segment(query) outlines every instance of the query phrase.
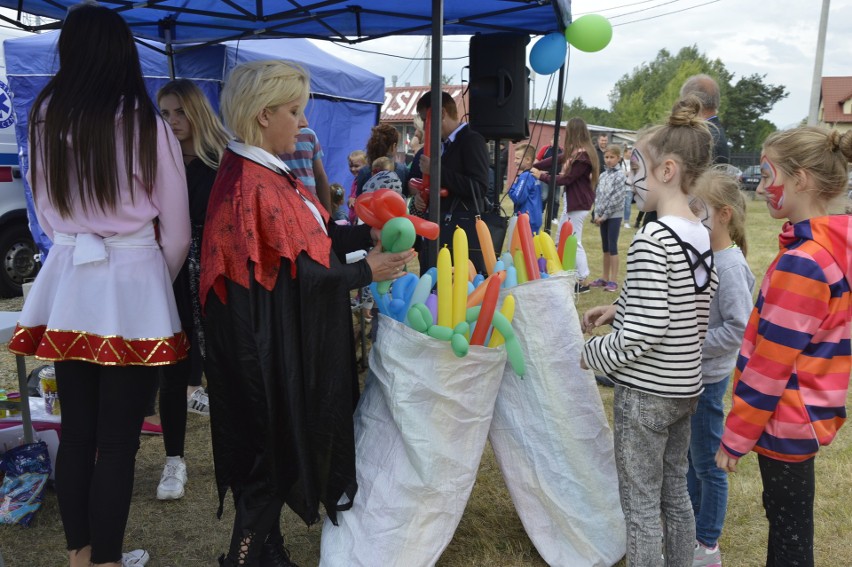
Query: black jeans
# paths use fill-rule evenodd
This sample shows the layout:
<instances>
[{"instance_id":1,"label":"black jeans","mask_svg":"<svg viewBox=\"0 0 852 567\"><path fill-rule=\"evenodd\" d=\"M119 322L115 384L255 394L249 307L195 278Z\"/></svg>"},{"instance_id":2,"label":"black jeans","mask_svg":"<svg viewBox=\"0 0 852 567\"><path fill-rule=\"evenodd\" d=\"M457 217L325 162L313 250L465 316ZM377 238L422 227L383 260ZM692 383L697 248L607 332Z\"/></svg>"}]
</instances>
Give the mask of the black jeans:
<instances>
[{"instance_id":1,"label":"black jeans","mask_svg":"<svg viewBox=\"0 0 852 567\"><path fill-rule=\"evenodd\" d=\"M783 462L759 455L758 459L763 485L763 504L769 524L768 545L766 567L814 567L813 546L814 539L813 508L815 489L814 458L798 463Z\"/></svg>"},{"instance_id":2,"label":"black jeans","mask_svg":"<svg viewBox=\"0 0 852 567\"><path fill-rule=\"evenodd\" d=\"M157 367L129 366L104 366L78 361L62 361L54 363L62 409L61 417L62 435L57 457L55 486L68 549L74 551L91 544L93 563L121 562L123 537L129 512L134 480L135 457L139 447L139 437L147 400L157 376Z\"/></svg>"}]
</instances>

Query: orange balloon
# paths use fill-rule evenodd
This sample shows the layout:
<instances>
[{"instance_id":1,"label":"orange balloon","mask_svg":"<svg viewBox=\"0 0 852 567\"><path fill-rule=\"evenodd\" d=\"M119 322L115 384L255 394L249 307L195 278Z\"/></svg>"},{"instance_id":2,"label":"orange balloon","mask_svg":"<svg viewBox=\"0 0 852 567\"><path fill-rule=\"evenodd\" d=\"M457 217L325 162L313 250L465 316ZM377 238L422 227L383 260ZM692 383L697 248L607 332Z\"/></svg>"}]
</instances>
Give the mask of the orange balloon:
<instances>
[{"instance_id":1,"label":"orange balloon","mask_svg":"<svg viewBox=\"0 0 852 567\"><path fill-rule=\"evenodd\" d=\"M475 225L487 273L489 275L493 274L495 265L497 260L490 231L487 225L481 218L477 217Z\"/></svg>"},{"instance_id":2,"label":"orange balloon","mask_svg":"<svg viewBox=\"0 0 852 567\"><path fill-rule=\"evenodd\" d=\"M501 270L488 277L487 280L474 289L474 290L468 297L466 307L469 308L473 307L482 303L487 287L488 280L496 277L500 282L500 286L506 280L506 270Z\"/></svg>"}]
</instances>

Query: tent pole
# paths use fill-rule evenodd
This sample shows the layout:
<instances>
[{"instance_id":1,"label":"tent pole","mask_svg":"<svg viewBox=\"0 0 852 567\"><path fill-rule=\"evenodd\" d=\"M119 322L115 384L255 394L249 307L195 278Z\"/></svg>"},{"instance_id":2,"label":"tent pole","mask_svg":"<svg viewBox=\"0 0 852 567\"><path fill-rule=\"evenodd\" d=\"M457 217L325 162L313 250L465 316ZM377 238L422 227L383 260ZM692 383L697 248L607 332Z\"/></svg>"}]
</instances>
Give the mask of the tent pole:
<instances>
[{"instance_id":1,"label":"tent pole","mask_svg":"<svg viewBox=\"0 0 852 567\"><path fill-rule=\"evenodd\" d=\"M430 195L429 220L441 226L441 200L440 196L441 178L441 139L442 95L442 49L444 12L443 7L443 0L432 0L432 11L431 90L432 125L429 143L431 159L429 171L431 180ZM430 248L432 262L436 260L441 244L440 237L434 241L424 240Z\"/></svg>"},{"instance_id":2,"label":"tent pole","mask_svg":"<svg viewBox=\"0 0 852 567\"><path fill-rule=\"evenodd\" d=\"M547 212L544 225L544 229L552 234L552 222L554 219L554 210L560 201L557 195L556 177L559 170L558 157L560 126L562 118L562 114L564 95L564 87L565 63L559 68L555 117L554 134L552 150L552 164L550 170L551 180L549 183L549 190L547 208Z\"/></svg>"},{"instance_id":3,"label":"tent pole","mask_svg":"<svg viewBox=\"0 0 852 567\"><path fill-rule=\"evenodd\" d=\"M172 35L170 27L165 27L164 30L165 47L167 58L170 80L175 80L174 51L172 43Z\"/></svg>"}]
</instances>

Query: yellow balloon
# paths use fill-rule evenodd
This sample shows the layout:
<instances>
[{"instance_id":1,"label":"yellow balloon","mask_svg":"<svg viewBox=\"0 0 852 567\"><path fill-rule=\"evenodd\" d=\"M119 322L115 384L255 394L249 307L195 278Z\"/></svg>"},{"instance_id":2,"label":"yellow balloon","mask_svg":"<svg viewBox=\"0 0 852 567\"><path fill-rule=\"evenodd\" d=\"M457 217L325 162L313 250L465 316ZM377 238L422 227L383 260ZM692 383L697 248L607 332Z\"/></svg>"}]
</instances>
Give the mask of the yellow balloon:
<instances>
[{"instance_id":1,"label":"yellow balloon","mask_svg":"<svg viewBox=\"0 0 852 567\"><path fill-rule=\"evenodd\" d=\"M544 255L543 250L541 243L540 234L533 235L533 243L536 256L536 260Z\"/></svg>"},{"instance_id":2,"label":"yellow balloon","mask_svg":"<svg viewBox=\"0 0 852 567\"><path fill-rule=\"evenodd\" d=\"M437 263L438 319L438 325L445 327L451 327L453 302L452 297L452 274L451 255L449 249L445 246L438 253Z\"/></svg>"},{"instance_id":3,"label":"yellow balloon","mask_svg":"<svg viewBox=\"0 0 852 567\"><path fill-rule=\"evenodd\" d=\"M467 307L467 299L469 275L469 265L468 240L465 232L462 228L458 227L454 230L453 241L453 252L454 268L452 300L452 323L449 327L454 327L464 320Z\"/></svg>"},{"instance_id":4,"label":"yellow balloon","mask_svg":"<svg viewBox=\"0 0 852 567\"><path fill-rule=\"evenodd\" d=\"M507 295L504 300L500 312L511 322L513 318L515 310L515 301L513 295ZM490 347L495 347L504 343L505 339L501 333L497 329L493 329L491 339L488 345Z\"/></svg>"},{"instance_id":5,"label":"yellow balloon","mask_svg":"<svg viewBox=\"0 0 852 567\"><path fill-rule=\"evenodd\" d=\"M551 261L561 264L558 254L557 248L552 238L549 234L542 232L539 236L539 240L541 244L544 256L548 261L548 266ZM548 267L548 273L551 273L550 268Z\"/></svg>"}]
</instances>

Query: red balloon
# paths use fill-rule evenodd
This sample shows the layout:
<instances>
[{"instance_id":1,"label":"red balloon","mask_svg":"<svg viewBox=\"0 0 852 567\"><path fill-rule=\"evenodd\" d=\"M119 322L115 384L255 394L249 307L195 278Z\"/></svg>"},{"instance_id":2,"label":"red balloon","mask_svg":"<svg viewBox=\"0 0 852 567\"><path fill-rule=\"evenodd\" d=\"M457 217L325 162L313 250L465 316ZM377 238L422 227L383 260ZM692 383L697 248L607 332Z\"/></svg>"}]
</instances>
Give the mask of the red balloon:
<instances>
[{"instance_id":1,"label":"red balloon","mask_svg":"<svg viewBox=\"0 0 852 567\"><path fill-rule=\"evenodd\" d=\"M372 203L372 209L380 219L386 217L391 218L407 215L407 206L403 197L398 193L389 189L380 189L374 192L374 197Z\"/></svg>"},{"instance_id":2,"label":"red balloon","mask_svg":"<svg viewBox=\"0 0 852 567\"><path fill-rule=\"evenodd\" d=\"M423 218L411 215L405 215L411 221L414 226L416 234L430 240L436 240L439 235L440 229L438 225Z\"/></svg>"},{"instance_id":3,"label":"red balloon","mask_svg":"<svg viewBox=\"0 0 852 567\"><path fill-rule=\"evenodd\" d=\"M475 328L470 341L470 345L483 345L489 328L491 325L499 296L501 281L495 274L489 277L485 285L487 285L479 316L477 320Z\"/></svg>"},{"instance_id":4,"label":"red balloon","mask_svg":"<svg viewBox=\"0 0 852 567\"><path fill-rule=\"evenodd\" d=\"M365 193L356 198L355 207L356 215L366 224L378 229L382 229L387 219L383 220L376 217L372 210L373 193Z\"/></svg>"}]
</instances>

